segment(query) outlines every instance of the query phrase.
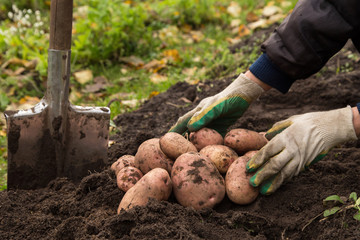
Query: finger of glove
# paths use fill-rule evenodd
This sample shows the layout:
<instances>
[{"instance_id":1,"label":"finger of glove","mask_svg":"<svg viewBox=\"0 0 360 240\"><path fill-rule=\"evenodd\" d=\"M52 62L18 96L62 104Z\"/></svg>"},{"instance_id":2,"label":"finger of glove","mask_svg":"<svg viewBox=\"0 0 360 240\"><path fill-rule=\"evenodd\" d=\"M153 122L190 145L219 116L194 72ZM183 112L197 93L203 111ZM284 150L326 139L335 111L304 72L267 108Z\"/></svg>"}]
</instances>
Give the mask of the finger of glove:
<instances>
[{"instance_id":1,"label":"finger of glove","mask_svg":"<svg viewBox=\"0 0 360 240\"><path fill-rule=\"evenodd\" d=\"M176 132L180 134L181 134L185 133L188 129L187 125L189 121L193 115L196 111L196 109L193 109L178 119L178 120L175 125L170 128L169 132Z\"/></svg>"},{"instance_id":2,"label":"finger of glove","mask_svg":"<svg viewBox=\"0 0 360 240\"><path fill-rule=\"evenodd\" d=\"M248 162L246 166L246 171L249 172L254 172L259 168L265 164L272 158L281 153L285 148L286 144L284 144L282 139L278 138L275 138L270 141L252 157Z\"/></svg>"},{"instance_id":3,"label":"finger of glove","mask_svg":"<svg viewBox=\"0 0 360 240\"><path fill-rule=\"evenodd\" d=\"M289 180L293 177L295 172L294 170L298 168L297 162L293 159L292 159L285 165L281 171L267 179L268 180L264 180L260 187L260 193L264 195L268 195L274 193L283 183L288 181Z\"/></svg>"},{"instance_id":4,"label":"finger of glove","mask_svg":"<svg viewBox=\"0 0 360 240\"><path fill-rule=\"evenodd\" d=\"M287 119L287 120L280 121L276 123L266 132L265 137L269 140L270 140L287 128L293 123L291 120Z\"/></svg>"},{"instance_id":5,"label":"finger of glove","mask_svg":"<svg viewBox=\"0 0 360 240\"><path fill-rule=\"evenodd\" d=\"M188 127L190 131L196 131L208 125L209 123L222 116L226 117L227 114L236 114L239 118L249 106L249 103L240 96L236 95L234 96L228 96L224 98L219 99L214 102L206 104L202 109L202 110L194 114L194 116L189 120Z\"/></svg>"},{"instance_id":6,"label":"finger of glove","mask_svg":"<svg viewBox=\"0 0 360 240\"><path fill-rule=\"evenodd\" d=\"M305 170L312 165L323 159L327 154L330 150L331 149L328 149L321 152L321 153L317 155L314 159L305 165Z\"/></svg>"}]
</instances>

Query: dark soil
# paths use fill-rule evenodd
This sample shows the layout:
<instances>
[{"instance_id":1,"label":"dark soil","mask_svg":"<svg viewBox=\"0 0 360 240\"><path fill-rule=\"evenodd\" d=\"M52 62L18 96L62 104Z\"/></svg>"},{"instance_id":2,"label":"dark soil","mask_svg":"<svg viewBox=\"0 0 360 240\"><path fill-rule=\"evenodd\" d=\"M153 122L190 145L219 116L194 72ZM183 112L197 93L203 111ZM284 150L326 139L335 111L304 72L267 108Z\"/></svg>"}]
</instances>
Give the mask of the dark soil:
<instances>
[{"instance_id":1,"label":"dark soil","mask_svg":"<svg viewBox=\"0 0 360 240\"><path fill-rule=\"evenodd\" d=\"M101 172L88 175L77 186L66 179L55 179L45 188L34 190L14 190L0 192L0 239L210 239L358 239L360 235L360 223L352 218L355 210L351 209L328 218L324 219L321 213L326 209L323 205L323 199L332 194L337 194L348 197L350 193L354 191L360 194L360 140L338 146L331 151L327 157L284 185L276 192L269 196L260 196L251 205L243 206L234 204L226 198L216 208L197 211L179 205L172 195L167 202L152 201L145 207L136 207L126 212L116 213L118 205L124 194L116 185L114 173L108 167ZM351 45L347 45L340 53L331 59L327 65L320 73L295 83L286 95L272 90L253 103L244 116L235 123L232 128L240 127L258 131L265 131L275 122L293 115L313 111L334 109L356 104L360 99L360 63L347 57L349 51L355 51ZM152 98L136 111L117 116L114 120L120 130L112 139L116 141L109 149L109 159L112 163L119 157L126 154L135 154L138 147L142 142L150 138L162 136L179 117L192 108L203 98L219 92L231 82L235 76L221 79L213 79L197 85L178 83L167 91ZM232 47L232 51L255 41L251 39Z\"/></svg>"}]
</instances>

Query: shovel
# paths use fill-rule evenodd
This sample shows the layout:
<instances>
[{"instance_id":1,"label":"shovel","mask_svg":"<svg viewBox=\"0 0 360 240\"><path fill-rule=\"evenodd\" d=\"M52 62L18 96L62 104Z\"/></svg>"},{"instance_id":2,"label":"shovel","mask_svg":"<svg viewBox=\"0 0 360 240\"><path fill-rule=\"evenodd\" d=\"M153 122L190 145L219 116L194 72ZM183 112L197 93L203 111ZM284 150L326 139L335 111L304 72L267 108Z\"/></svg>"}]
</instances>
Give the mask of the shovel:
<instances>
[{"instance_id":1,"label":"shovel","mask_svg":"<svg viewBox=\"0 0 360 240\"><path fill-rule=\"evenodd\" d=\"M110 109L106 107L84 107L72 105L69 101L69 85L71 44L73 0L51 0L50 45L48 52L48 72L47 89L45 95L40 102L30 109L4 112L7 124L8 156L8 189L32 189L44 187L52 180L58 177L66 177L78 183L82 178L92 172L101 170L107 163L107 155L110 115Z\"/></svg>"}]
</instances>

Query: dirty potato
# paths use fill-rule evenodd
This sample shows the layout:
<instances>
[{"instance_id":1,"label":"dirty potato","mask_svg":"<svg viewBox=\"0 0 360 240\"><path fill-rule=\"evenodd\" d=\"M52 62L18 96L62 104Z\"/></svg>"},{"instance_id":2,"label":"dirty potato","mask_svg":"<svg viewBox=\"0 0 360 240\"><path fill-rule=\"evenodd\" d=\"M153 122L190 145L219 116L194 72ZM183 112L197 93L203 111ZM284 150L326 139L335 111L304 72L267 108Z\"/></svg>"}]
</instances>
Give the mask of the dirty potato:
<instances>
[{"instance_id":1,"label":"dirty potato","mask_svg":"<svg viewBox=\"0 0 360 240\"><path fill-rule=\"evenodd\" d=\"M228 147L223 145L209 145L201 149L199 153L206 156L212 161L219 171L220 173L225 174L227 171L230 165L238 158L238 154L235 151Z\"/></svg>"},{"instance_id":2,"label":"dirty potato","mask_svg":"<svg viewBox=\"0 0 360 240\"><path fill-rule=\"evenodd\" d=\"M141 171L140 170L136 168L131 166L128 166L123 168L118 172L117 177L117 185L122 191L126 192L132 187L141 179L143 175Z\"/></svg>"},{"instance_id":3,"label":"dirty potato","mask_svg":"<svg viewBox=\"0 0 360 240\"><path fill-rule=\"evenodd\" d=\"M167 133L161 137L159 142L161 150L170 158L174 160L182 154L188 152L193 151L197 151L196 147L193 144L180 134L175 132L169 132Z\"/></svg>"},{"instance_id":4,"label":"dirty potato","mask_svg":"<svg viewBox=\"0 0 360 240\"><path fill-rule=\"evenodd\" d=\"M125 167L130 166L134 167L135 165L135 156L131 155L124 155L120 157L111 165L111 168L115 173L116 176L117 174L121 169Z\"/></svg>"},{"instance_id":5,"label":"dirty potato","mask_svg":"<svg viewBox=\"0 0 360 240\"><path fill-rule=\"evenodd\" d=\"M126 192L121 201L118 207L117 213L119 214L122 209L127 210L132 208L135 206L145 206L151 198L160 201L168 199L171 193L172 189L172 185L171 180L169 174L165 169L159 168L154 168L146 174L131 188Z\"/></svg>"},{"instance_id":6,"label":"dirty potato","mask_svg":"<svg viewBox=\"0 0 360 240\"><path fill-rule=\"evenodd\" d=\"M220 133L219 133L215 130L208 128L203 128L199 130L194 132L191 132L189 136L190 141L194 144L198 151L199 151L203 148L209 145L223 145L224 141L224 140Z\"/></svg>"},{"instance_id":7,"label":"dirty potato","mask_svg":"<svg viewBox=\"0 0 360 240\"><path fill-rule=\"evenodd\" d=\"M230 200L235 203L242 205L249 204L255 200L259 194L259 189L251 186L249 182L250 179L253 174L246 173L246 164L251 159L247 156L241 156L232 163L227 172L225 177L226 193Z\"/></svg>"},{"instance_id":8,"label":"dirty potato","mask_svg":"<svg viewBox=\"0 0 360 240\"><path fill-rule=\"evenodd\" d=\"M228 146L234 150L240 155L252 150L258 150L262 148L267 142L267 140L262 135L255 131L250 130L246 129L238 128L236 129L230 130L226 135L224 139L224 145Z\"/></svg>"},{"instance_id":9,"label":"dirty potato","mask_svg":"<svg viewBox=\"0 0 360 240\"><path fill-rule=\"evenodd\" d=\"M135 155L135 159L134 163L136 168L140 169L143 174L145 174L151 170L155 168L162 168L166 170L170 173L171 171L172 166L173 162L170 158L166 156L160 148L159 142L159 138L153 138L147 140L140 145Z\"/></svg>"},{"instance_id":10,"label":"dirty potato","mask_svg":"<svg viewBox=\"0 0 360 240\"><path fill-rule=\"evenodd\" d=\"M173 184L173 191L176 199L182 206L189 207L193 207L194 209L211 208L222 201L225 195L225 186L224 179L211 161L211 160L197 152L190 152L181 155L177 158L172 169L171 176Z\"/></svg>"}]
</instances>

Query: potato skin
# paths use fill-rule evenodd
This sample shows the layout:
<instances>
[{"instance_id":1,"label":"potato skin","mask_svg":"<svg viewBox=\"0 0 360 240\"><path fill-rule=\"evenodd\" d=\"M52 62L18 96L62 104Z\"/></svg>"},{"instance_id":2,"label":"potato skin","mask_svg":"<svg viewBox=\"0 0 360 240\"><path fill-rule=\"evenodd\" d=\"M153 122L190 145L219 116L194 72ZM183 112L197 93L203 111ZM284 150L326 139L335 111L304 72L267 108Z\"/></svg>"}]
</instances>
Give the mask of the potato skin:
<instances>
[{"instance_id":1,"label":"potato skin","mask_svg":"<svg viewBox=\"0 0 360 240\"><path fill-rule=\"evenodd\" d=\"M224 144L224 140L220 133L213 129L207 128L203 128L199 130L194 132L191 132L189 136L190 141L194 144L198 151L199 151L203 148L209 145L222 145Z\"/></svg>"},{"instance_id":2,"label":"potato skin","mask_svg":"<svg viewBox=\"0 0 360 240\"><path fill-rule=\"evenodd\" d=\"M145 206L148 202L150 198L160 201L168 199L171 193L172 189L172 184L171 179L168 172L164 169L160 168L155 168L150 171L146 174L131 188L126 192L121 201L118 207L117 213L119 214L122 209L127 210L132 208L136 206Z\"/></svg>"},{"instance_id":3,"label":"potato skin","mask_svg":"<svg viewBox=\"0 0 360 240\"><path fill-rule=\"evenodd\" d=\"M138 182L143 176L142 172L138 169L134 167L130 166L128 166L123 168L118 172L117 177L117 185L122 191L126 192Z\"/></svg>"},{"instance_id":4,"label":"potato skin","mask_svg":"<svg viewBox=\"0 0 360 240\"><path fill-rule=\"evenodd\" d=\"M201 149L199 153L203 155L208 157L214 164L217 168L221 174L225 174L227 171L230 165L238 158L238 154L235 151L228 147L223 145L209 145Z\"/></svg>"},{"instance_id":5,"label":"potato skin","mask_svg":"<svg viewBox=\"0 0 360 240\"><path fill-rule=\"evenodd\" d=\"M226 135L224 139L224 145L225 145L229 147L236 151L239 155L242 155L247 152L253 150L258 150L262 148L267 142L266 140L262 135L257 132L250 130L246 129L238 128L237 129L233 129L229 131Z\"/></svg>"},{"instance_id":6,"label":"potato skin","mask_svg":"<svg viewBox=\"0 0 360 240\"><path fill-rule=\"evenodd\" d=\"M259 189L251 186L249 182L250 178L254 175L254 173L250 174L246 173L246 164L251 159L247 156L241 156L232 163L227 172L225 178L226 189L226 193L230 200L235 203L242 205L249 204L255 200L259 194Z\"/></svg>"},{"instance_id":7,"label":"potato skin","mask_svg":"<svg viewBox=\"0 0 360 240\"><path fill-rule=\"evenodd\" d=\"M173 190L176 200L183 206L188 207L192 207L196 210L206 208L213 208L214 206L222 201L225 195L225 186L224 179L211 161L211 160L197 152L190 152L180 155L175 162L171 173L171 177L173 184Z\"/></svg>"},{"instance_id":8,"label":"potato skin","mask_svg":"<svg viewBox=\"0 0 360 240\"><path fill-rule=\"evenodd\" d=\"M124 155L120 157L111 165L111 168L115 173L116 176L117 174L121 169L125 167L130 166L134 167L135 165L135 156L131 155Z\"/></svg>"},{"instance_id":9,"label":"potato skin","mask_svg":"<svg viewBox=\"0 0 360 240\"><path fill-rule=\"evenodd\" d=\"M160 148L159 142L159 138L153 138L145 141L140 145L135 156L135 167L141 170L142 173L145 174L151 170L155 168L162 168L166 170L170 173L172 168L173 162L170 158L165 155Z\"/></svg>"},{"instance_id":10,"label":"potato skin","mask_svg":"<svg viewBox=\"0 0 360 240\"><path fill-rule=\"evenodd\" d=\"M196 147L193 144L180 134L175 132L169 132L160 138L159 142L161 150L170 158L174 160L182 154L188 152L193 151L197 151Z\"/></svg>"}]
</instances>

